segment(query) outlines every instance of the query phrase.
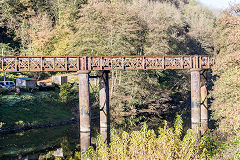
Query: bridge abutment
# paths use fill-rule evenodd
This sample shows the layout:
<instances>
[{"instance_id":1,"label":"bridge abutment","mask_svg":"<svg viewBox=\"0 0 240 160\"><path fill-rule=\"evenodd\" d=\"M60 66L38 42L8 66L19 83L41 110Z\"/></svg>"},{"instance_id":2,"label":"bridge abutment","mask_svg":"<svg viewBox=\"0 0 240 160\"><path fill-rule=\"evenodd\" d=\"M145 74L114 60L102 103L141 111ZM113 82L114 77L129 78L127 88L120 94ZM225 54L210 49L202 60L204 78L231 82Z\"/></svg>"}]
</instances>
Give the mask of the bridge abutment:
<instances>
[{"instance_id":1,"label":"bridge abutment","mask_svg":"<svg viewBox=\"0 0 240 160\"><path fill-rule=\"evenodd\" d=\"M110 141L110 117L109 100L109 74L108 76L109 71L100 71L99 74L99 94L100 112L100 133L102 137L103 141L109 143Z\"/></svg>"},{"instance_id":2,"label":"bridge abutment","mask_svg":"<svg viewBox=\"0 0 240 160\"><path fill-rule=\"evenodd\" d=\"M91 129L91 116L90 118L91 112L90 104L89 79L89 71L80 71L78 72L79 84L79 106L80 124L80 142L81 152L85 152L87 150L91 143L91 137L90 133Z\"/></svg>"}]
</instances>

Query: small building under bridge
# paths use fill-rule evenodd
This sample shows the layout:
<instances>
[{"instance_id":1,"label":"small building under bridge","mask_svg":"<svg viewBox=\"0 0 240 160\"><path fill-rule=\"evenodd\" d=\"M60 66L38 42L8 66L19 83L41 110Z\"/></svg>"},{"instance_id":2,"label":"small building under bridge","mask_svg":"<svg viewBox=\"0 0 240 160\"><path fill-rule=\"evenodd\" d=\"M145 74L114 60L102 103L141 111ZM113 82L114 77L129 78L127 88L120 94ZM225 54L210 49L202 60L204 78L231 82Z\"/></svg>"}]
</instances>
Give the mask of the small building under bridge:
<instances>
[{"instance_id":1,"label":"small building under bridge","mask_svg":"<svg viewBox=\"0 0 240 160\"><path fill-rule=\"evenodd\" d=\"M31 88L35 88L37 85L37 80L30 78L24 77L26 78L16 78L16 87Z\"/></svg>"}]
</instances>

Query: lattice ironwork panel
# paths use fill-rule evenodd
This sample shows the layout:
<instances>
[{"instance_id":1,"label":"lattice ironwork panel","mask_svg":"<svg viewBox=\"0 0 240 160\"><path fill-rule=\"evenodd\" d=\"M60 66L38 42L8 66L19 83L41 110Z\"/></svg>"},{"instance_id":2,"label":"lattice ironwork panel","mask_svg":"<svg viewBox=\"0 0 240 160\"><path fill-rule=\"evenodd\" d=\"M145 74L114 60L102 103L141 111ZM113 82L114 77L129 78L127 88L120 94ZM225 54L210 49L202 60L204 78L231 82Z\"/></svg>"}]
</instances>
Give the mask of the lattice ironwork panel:
<instances>
[{"instance_id":1,"label":"lattice ironwork panel","mask_svg":"<svg viewBox=\"0 0 240 160\"><path fill-rule=\"evenodd\" d=\"M63 58L59 57L58 58L54 58L54 62L53 66L55 70L62 71L67 71L67 58Z\"/></svg>"},{"instance_id":2,"label":"lattice ironwork panel","mask_svg":"<svg viewBox=\"0 0 240 160\"><path fill-rule=\"evenodd\" d=\"M200 57L200 64L202 67L203 68L209 68L210 66L210 61L209 57Z\"/></svg>"},{"instance_id":3,"label":"lattice ironwork panel","mask_svg":"<svg viewBox=\"0 0 240 160\"><path fill-rule=\"evenodd\" d=\"M22 72L26 71L30 71L30 58L16 58L16 60L18 64L18 71L24 71Z\"/></svg>"},{"instance_id":4,"label":"lattice ironwork panel","mask_svg":"<svg viewBox=\"0 0 240 160\"><path fill-rule=\"evenodd\" d=\"M140 69L144 69L144 64L143 57L128 57L130 58L125 58L124 63L124 68L127 70L133 70Z\"/></svg>"},{"instance_id":5,"label":"lattice ironwork panel","mask_svg":"<svg viewBox=\"0 0 240 160\"><path fill-rule=\"evenodd\" d=\"M90 70L127 70L150 69L190 69L194 68L207 69L212 67L215 63L215 57L206 55L192 55L194 56L186 55L180 55L182 56L176 55L178 56L136 56L102 57L1 57L0 64L0 72L17 72L40 71L67 71Z\"/></svg>"},{"instance_id":6,"label":"lattice ironwork panel","mask_svg":"<svg viewBox=\"0 0 240 160\"><path fill-rule=\"evenodd\" d=\"M43 66L42 62L42 58L36 57L38 58L35 58L31 57L30 60L30 70L33 71L42 71L42 66L43 68L42 64Z\"/></svg>"},{"instance_id":7,"label":"lattice ironwork panel","mask_svg":"<svg viewBox=\"0 0 240 160\"><path fill-rule=\"evenodd\" d=\"M17 65L16 58L11 58L10 57L2 59L2 70L5 72L15 72L17 69Z\"/></svg>"},{"instance_id":8,"label":"lattice ironwork panel","mask_svg":"<svg viewBox=\"0 0 240 160\"><path fill-rule=\"evenodd\" d=\"M148 69L164 69L165 62L164 61L164 57L146 57L144 63L145 61L145 68Z\"/></svg>"},{"instance_id":9,"label":"lattice ironwork panel","mask_svg":"<svg viewBox=\"0 0 240 160\"><path fill-rule=\"evenodd\" d=\"M183 59L180 57L165 57L165 69L171 69L169 68L178 69L183 69Z\"/></svg>"},{"instance_id":10,"label":"lattice ironwork panel","mask_svg":"<svg viewBox=\"0 0 240 160\"><path fill-rule=\"evenodd\" d=\"M125 62L126 62L124 57L104 57L102 61L103 62L102 64L102 68L108 70L124 70L124 68Z\"/></svg>"},{"instance_id":11,"label":"lattice ironwork panel","mask_svg":"<svg viewBox=\"0 0 240 160\"><path fill-rule=\"evenodd\" d=\"M79 58L75 57L69 57L68 60L68 64L67 62L68 66L68 70L71 71L76 71L80 69L80 63Z\"/></svg>"},{"instance_id":12,"label":"lattice ironwork panel","mask_svg":"<svg viewBox=\"0 0 240 160\"><path fill-rule=\"evenodd\" d=\"M43 66L42 67L44 68L41 68L45 71L54 71L55 69L55 61L56 59L55 58L51 58L47 57L48 58L43 58L42 61ZM60 69L61 72L63 70L59 68L58 68L55 70Z\"/></svg>"},{"instance_id":13,"label":"lattice ironwork panel","mask_svg":"<svg viewBox=\"0 0 240 160\"><path fill-rule=\"evenodd\" d=\"M186 69L191 69L192 67L192 57L183 57L183 68Z\"/></svg>"},{"instance_id":14,"label":"lattice ironwork panel","mask_svg":"<svg viewBox=\"0 0 240 160\"><path fill-rule=\"evenodd\" d=\"M102 60L102 57L91 57L90 59L89 57L89 61L88 65L89 63L88 68L90 70L101 70L102 68L102 62L101 64Z\"/></svg>"}]
</instances>

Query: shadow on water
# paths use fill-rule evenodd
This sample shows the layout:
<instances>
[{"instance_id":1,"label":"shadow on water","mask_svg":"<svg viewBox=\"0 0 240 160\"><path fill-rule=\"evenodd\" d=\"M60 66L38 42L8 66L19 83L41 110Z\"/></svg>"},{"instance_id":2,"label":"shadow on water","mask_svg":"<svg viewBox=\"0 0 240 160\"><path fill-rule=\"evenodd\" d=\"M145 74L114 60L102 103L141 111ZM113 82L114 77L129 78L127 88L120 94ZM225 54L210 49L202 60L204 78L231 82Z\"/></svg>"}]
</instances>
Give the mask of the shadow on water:
<instances>
[{"instance_id":1,"label":"shadow on water","mask_svg":"<svg viewBox=\"0 0 240 160\"><path fill-rule=\"evenodd\" d=\"M28 130L28 131L12 134L0 134L0 159L8 160L17 159L38 159L37 157L42 154L46 153L49 151L54 151L59 148L63 148L65 156L67 154L73 154L68 152L73 152L79 148L79 143L78 124L76 123L77 124L47 128ZM35 155L35 158L22 158L25 157L29 155Z\"/></svg>"}]
</instances>

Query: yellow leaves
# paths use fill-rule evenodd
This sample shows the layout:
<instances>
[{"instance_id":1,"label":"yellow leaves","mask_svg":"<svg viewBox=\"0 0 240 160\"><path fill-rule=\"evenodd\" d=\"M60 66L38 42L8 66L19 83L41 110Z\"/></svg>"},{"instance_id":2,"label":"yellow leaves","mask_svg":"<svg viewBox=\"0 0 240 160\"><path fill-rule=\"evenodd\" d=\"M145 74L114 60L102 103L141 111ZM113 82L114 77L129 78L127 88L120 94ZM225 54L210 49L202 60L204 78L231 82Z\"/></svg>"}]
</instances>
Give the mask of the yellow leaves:
<instances>
[{"instance_id":1,"label":"yellow leaves","mask_svg":"<svg viewBox=\"0 0 240 160\"><path fill-rule=\"evenodd\" d=\"M169 128L166 122L163 128L160 127L158 131L158 135L155 134L154 130L148 129L147 125L144 123L140 131L133 131L130 133L124 132L119 136L114 129L111 132L111 142L109 146L103 142L100 136L98 136L97 141L96 151L94 151L92 147L88 150L87 155L88 159L94 160L96 159L103 160L107 159L116 160L146 160L159 159L163 160L188 159L198 159L200 155L204 155L200 149L199 151L200 146L196 146L195 143L196 138L194 135L193 131L189 129L182 139L180 138L182 135L182 120L180 116L177 116L174 128Z\"/></svg>"},{"instance_id":2,"label":"yellow leaves","mask_svg":"<svg viewBox=\"0 0 240 160\"><path fill-rule=\"evenodd\" d=\"M183 121L180 115L177 115L177 117L174 124L175 132L176 135L179 136L183 133L182 132L183 126L182 128Z\"/></svg>"},{"instance_id":3,"label":"yellow leaves","mask_svg":"<svg viewBox=\"0 0 240 160\"><path fill-rule=\"evenodd\" d=\"M7 123L1 122L0 123L0 129Z\"/></svg>"},{"instance_id":4,"label":"yellow leaves","mask_svg":"<svg viewBox=\"0 0 240 160\"><path fill-rule=\"evenodd\" d=\"M53 25L51 20L48 16L47 14L39 14L39 15L31 17L28 22L29 26L27 30L27 35L29 36L29 40L30 42L28 46L31 49L29 54L32 55L47 55L49 51L49 44L50 40L53 36L53 34L54 34L52 25Z\"/></svg>"}]
</instances>

